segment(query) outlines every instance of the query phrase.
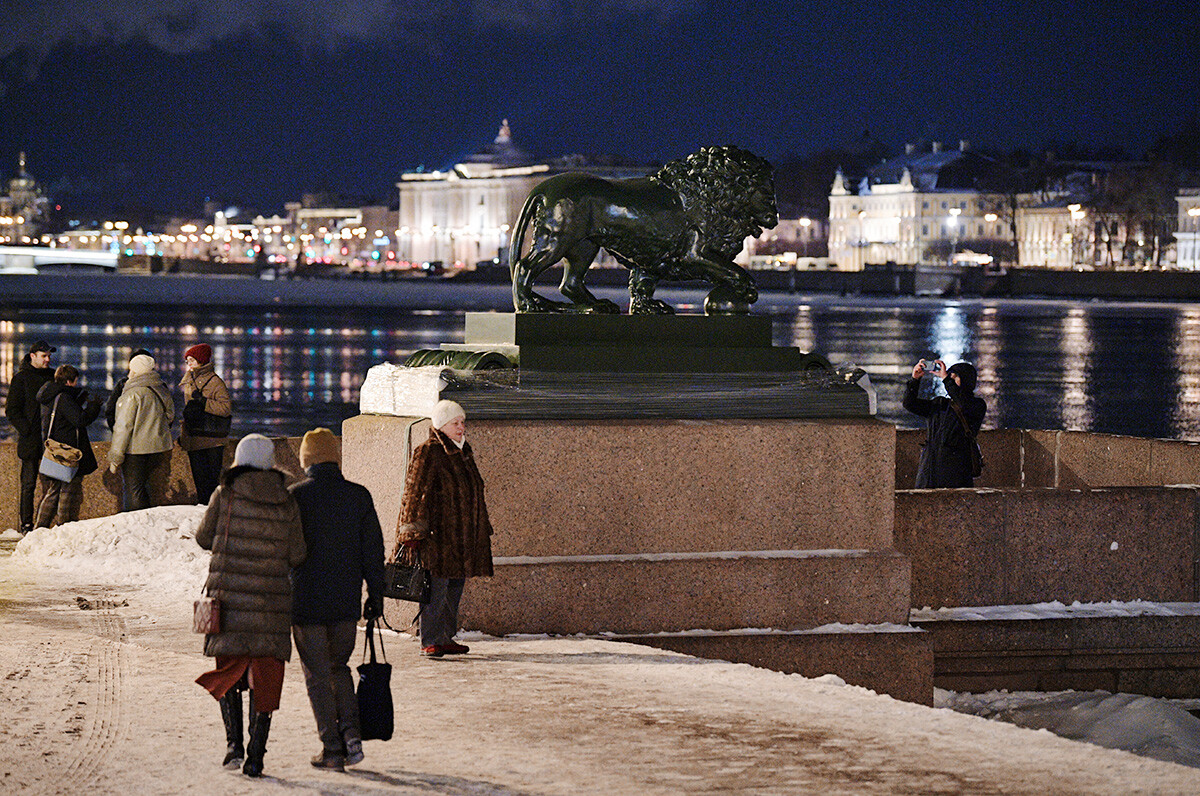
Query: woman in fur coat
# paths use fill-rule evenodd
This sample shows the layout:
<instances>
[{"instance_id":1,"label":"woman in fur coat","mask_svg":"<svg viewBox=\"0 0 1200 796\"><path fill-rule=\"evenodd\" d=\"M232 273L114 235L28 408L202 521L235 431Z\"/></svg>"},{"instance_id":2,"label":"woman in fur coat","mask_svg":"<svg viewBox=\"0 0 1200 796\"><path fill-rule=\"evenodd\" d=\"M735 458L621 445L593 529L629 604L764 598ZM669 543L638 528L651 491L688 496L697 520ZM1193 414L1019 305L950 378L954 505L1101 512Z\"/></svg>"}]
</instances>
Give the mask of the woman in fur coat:
<instances>
[{"instance_id":1,"label":"woman in fur coat","mask_svg":"<svg viewBox=\"0 0 1200 796\"><path fill-rule=\"evenodd\" d=\"M471 447L465 440L465 412L456 402L443 400L436 404L432 413L433 430L429 438L415 450L408 468L397 532L397 543L418 552L422 564L429 569L431 578L431 601L421 606L419 623L422 653L429 657L468 653L468 647L453 641L458 628L458 610L466 578L493 575L490 538L492 531L485 503L483 482L476 465Z\"/></svg>"},{"instance_id":2,"label":"woman in fur coat","mask_svg":"<svg viewBox=\"0 0 1200 796\"><path fill-rule=\"evenodd\" d=\"M216 658L216 669L201 675L196 681L219 700L227 737L226 766L237 766L245 754L244 774L260 777L272 712L278 709L285 663L291 657L292 569L305 561L306 548L298 505L284 485L284 474L274 468L274 443L262 434L249 434L238 443L233 464L213 494L195 537L200 546L213 551L205 592L220 601L220 631L205 636L204 655ZM243 748L241 689L250 689L249 739Z\"/></svg>"}]
</instances>

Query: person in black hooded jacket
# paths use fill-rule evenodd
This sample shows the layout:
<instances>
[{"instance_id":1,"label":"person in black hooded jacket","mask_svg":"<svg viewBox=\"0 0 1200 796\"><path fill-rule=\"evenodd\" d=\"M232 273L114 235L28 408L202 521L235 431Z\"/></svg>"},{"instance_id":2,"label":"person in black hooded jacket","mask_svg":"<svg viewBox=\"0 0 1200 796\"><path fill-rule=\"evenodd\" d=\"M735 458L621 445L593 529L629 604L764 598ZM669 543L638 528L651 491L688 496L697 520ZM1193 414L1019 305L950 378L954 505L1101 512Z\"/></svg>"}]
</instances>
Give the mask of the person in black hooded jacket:
<instances>
[{"instance_id":1,"label":"person in black hooded jacket","mask_svg":"<svg viewBox=\"0 0 1200 796\"><path fill-rule=\"evenodd\" d=\"M101 400L77 385L79 373L74 366L63 364L56 369L53 380L48 382L38 390L37 399L41 406L41 424L43 436L80 449L82 453L75 476L67 483L44 475L40 476L43 496L38 505L35 527L52 527L58 514L58 523L78 521L83 496L82 483L84 477L97 469L97 462L88 437L87 426L100 415Z\"/></svg>"},{"instance_id":2,"label":"person in black hooded jacket","mask_svg":"<svg viewBox=\"0 0 1200 796\"><path fill-rule=\"evenodd\" d=\"M974 444L987 409L986 402L974 395L977 378L976 369L968 363L960 362L947 369L944 361L937 359L932 371L926 371L925 359L915 364L903 401L904 409L927 419L927 436L922 448L916 476L916 488L956 488L973 486L970 446ZM927 399L918 397L921 379L928 372L942 379L949 397L939 396Z\"/></svg>"}]
</instances>

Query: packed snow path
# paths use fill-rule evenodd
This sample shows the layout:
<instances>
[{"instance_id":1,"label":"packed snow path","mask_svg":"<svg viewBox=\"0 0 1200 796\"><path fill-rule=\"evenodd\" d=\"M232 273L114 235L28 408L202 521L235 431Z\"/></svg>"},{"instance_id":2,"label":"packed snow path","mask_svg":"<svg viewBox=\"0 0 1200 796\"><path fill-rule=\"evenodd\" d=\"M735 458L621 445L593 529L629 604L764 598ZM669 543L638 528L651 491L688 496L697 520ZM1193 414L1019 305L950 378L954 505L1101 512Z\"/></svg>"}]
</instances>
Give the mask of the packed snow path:
<instances>
[{"instance_id":1,"label":"packed snow path","mask_svg":"<svg viewBox=\"0 0 1200 796\"><path fill-rule=\"evenodd\" d=\"M0 559L0 792L40 794L498 794L747 794L863 793L1200 794L1200 771L970 716L903 703L825 678L815 680L629 645L586 639L468 639L472 654L457 659L423 660L412 638L390 635L386 641L396 705L397 735L390 742L367 741L365 761L343 774L312 769L307 760L320 749L297 660L289 662L281 709L275 714L262 781L220 768L224 739L216 702L191 681L211 663L199 653L201 638L190 633L190 596L204 561L186 562L190 549L158 554L176 573L172 582L152 560L141 561L143 587L134 585L138 567L121 570L118 559L137 550L139 529L110 522L120 540L100 540L104 532L80 523L61 532L85 548L107 551L89 578L77 555L55 568L31 555ZM191 517L177 517L159 532L185 541Z\"/></svg>"}]
</instances>

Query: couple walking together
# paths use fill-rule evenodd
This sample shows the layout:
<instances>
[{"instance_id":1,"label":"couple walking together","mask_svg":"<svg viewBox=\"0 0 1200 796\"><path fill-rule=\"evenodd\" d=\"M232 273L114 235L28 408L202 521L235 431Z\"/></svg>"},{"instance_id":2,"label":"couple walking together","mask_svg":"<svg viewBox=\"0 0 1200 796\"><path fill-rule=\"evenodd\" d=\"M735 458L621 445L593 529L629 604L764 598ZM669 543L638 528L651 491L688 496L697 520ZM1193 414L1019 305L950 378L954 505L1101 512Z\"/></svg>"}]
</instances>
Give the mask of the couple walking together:
<instances>
[{"instance_id":1,"label":"couple walking together","mask_svg":"<svg viewBox=\"0 0 1200 796\"><path fill-rule=\"evenodd\" d=\"M238 444L234 464L213 494L195 539L213 553L206 590L221 599L221 630L205 637L204 654L216 658L216 668L196 680L220 701L227 742L225 765L241 765L245 774L260 777L272 712L278 708L284 668L294 638L323 749L311 764L336 771L363 760L356 696L348 662L355 646L358 617L373 619L382 616L383 540L370 492L341 476L337 440L327 428L306 433L299 454L308 479L286 489L283 473L274 468L274 443L260 435L249 435ZM467 653L467 647L453 641L465 578L492 574L490 535L482 482L465 435L465 415L459 405L444 400L434 407L432 436L414 451L406 482L396 543L418 551L433 580L431 601L420 608L421 653L429 657ZM241 691L250 691L249 739L244 740ZM358 606L364 580L368 591L361 613Z\"/></svg>"}]
</instances>

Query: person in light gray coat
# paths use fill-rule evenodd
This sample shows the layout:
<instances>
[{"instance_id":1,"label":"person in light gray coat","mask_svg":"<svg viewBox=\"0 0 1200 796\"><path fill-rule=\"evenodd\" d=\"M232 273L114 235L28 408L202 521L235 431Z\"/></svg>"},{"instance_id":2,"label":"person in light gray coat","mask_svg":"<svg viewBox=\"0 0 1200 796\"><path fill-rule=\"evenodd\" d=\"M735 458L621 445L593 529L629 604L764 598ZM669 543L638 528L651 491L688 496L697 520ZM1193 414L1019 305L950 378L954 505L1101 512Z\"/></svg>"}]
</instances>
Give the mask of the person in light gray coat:
<instances>
[{"instance_id":1,"label":"person in light gray coat","mask_svg":"<svg viewBox=\"0 0 1200 796\"><path fill-rule=\"evenodd\" d=\"M155 369L155 360L148 355L142 354L132 357L129 367L129 378L116 407L116 417L108 458L111 472L122 470L124 482L123 511L130 511L151 507L149 484L156 471L167 463L174 443L170 431L170 426L174 419L174 403L170 392Z\"/></svg>"}]
</instances>

